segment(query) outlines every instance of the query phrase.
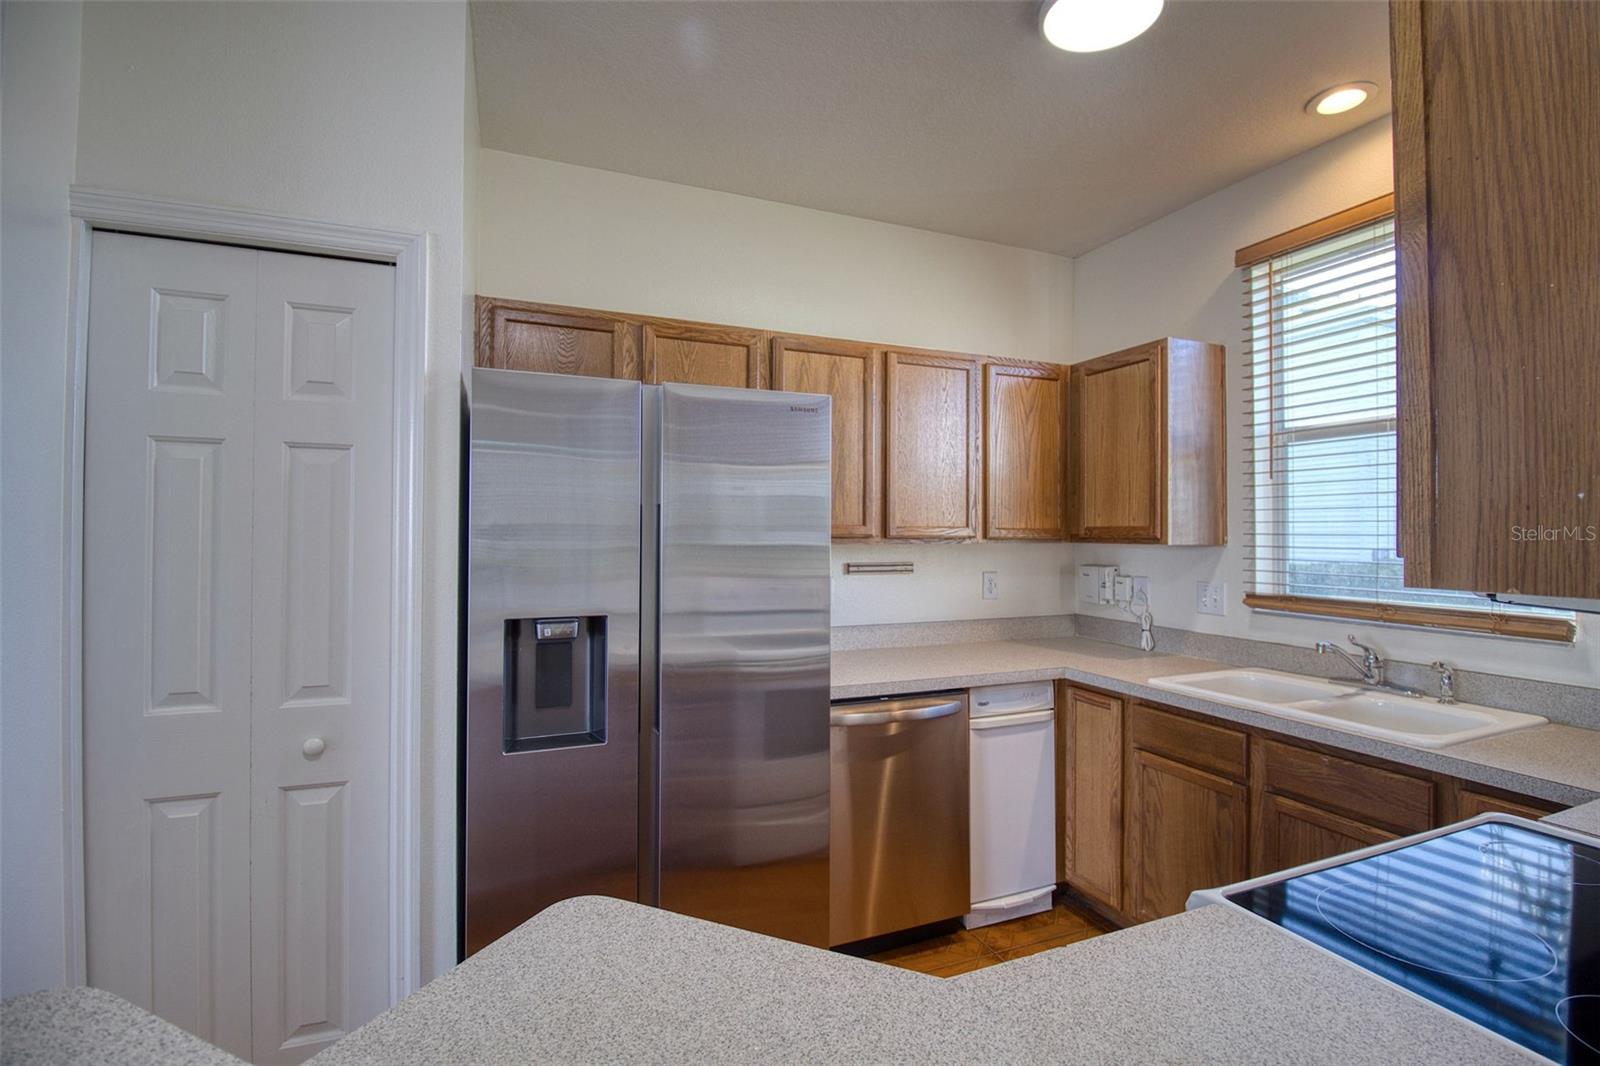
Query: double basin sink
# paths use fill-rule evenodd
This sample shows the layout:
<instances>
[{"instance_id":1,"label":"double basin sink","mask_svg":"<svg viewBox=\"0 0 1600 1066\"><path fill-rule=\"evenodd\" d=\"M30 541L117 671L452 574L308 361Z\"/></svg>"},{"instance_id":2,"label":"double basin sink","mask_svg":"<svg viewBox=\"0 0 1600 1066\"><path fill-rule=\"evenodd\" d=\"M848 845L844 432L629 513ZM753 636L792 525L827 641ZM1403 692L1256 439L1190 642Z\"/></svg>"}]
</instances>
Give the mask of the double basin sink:
<instances>
[{"instance_id":1,"label":"double basin sink","mask_svg":"<svg viewBox=\"0 0 1600 1066\"><path fill-rule=\"evenodd\" d=\"M1414 746L1436 748L1543 724L1548 720L1543 717L1464 703L1447 704L1424 697L1409 696L1353 683L1317 679L1265 669L1233 669L1150 679L1151 686L1335 729Z\"/></svg>"}]
</instances>

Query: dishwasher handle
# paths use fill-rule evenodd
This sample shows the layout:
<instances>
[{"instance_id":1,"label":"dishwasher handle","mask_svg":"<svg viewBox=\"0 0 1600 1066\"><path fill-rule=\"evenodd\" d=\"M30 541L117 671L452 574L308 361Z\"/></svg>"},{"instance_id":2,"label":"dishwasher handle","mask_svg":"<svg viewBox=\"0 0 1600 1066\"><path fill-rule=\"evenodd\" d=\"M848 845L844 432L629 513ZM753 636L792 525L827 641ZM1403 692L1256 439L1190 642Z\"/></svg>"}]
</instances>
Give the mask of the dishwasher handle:
<instances>
[{"instance_id":1,"label":"dishwasher handle","mask_svg":"<svg viewBox=\"0 0 1600 1066\"><path fill-rule=\"evenodd\" d=\"M963 706L961 699L937 700L900 701L878 709L871 709L879 705L869 704L844 705L831 709L830 724L836 726L860 726L935 719L959 713Z\"/></svg>"},{"instance_id":2,"label":"dishwasher handle","mask_svg":"<svg viewBox=\"0 0 1600 1066\"><path fill-rule=\"evenodd\" d=\"M1000 715L972 717L970 725L973 730L997 729L1053 721L1056 712L1052 707L1043 709Z\"/></svg>"}]
</instances>

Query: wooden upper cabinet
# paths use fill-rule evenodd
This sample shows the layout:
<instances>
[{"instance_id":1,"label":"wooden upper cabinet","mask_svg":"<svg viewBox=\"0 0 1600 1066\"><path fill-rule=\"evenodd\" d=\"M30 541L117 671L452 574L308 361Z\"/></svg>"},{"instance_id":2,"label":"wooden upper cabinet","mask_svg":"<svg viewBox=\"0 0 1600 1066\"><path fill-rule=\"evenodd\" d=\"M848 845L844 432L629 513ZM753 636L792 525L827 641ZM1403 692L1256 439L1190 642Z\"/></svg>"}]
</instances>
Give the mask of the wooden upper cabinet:
<instances>
[{"instance_id":1,"label":"wooden upper cabinet","mask_svg":"<svg viewBox=\"0 0 1600 1066\"><path fill-rule=\"evenodd\" d=\"M476 340L475 365L483 367L603 377L639 379L640 369L636 327L622 318L544 305L479 297L476 301Z\"/></svg>"},{"instance_id":2,"label":"wooden upper cabinet","mask_svg":"<svg viewBox=\"0 0 1600 1066\"><path fill-rule=\"evenodd\" d=\"M1130 352L1098 359L1072 368L1073 426L1071 497L1075 538L1158 541L1161 535L1161 499L1163 462L1158 427L1164 416L1163 391L1160 387L1161 350L1153 345Z\"/></svg>"},{"instance_id":3,"label":"wooden upper cabinet","mask_svg":"<svg viewBox=\"0 0 1600 1066\"><path fill-rule=\"evenodd\" d=\"M881 535L882 473L881 392L882 356L869 345L810 337L778 336L772 339L773 388L784 391L828 395L832 400L832 537L838 539L874 538Z\"/></svg>"},{"instance_id":4,"label":"wooden upper cabinet","mask_svg":"<svg viewBox=\"0 0 1600 1066\"><path fill-rule=\"evenodd\" d=\"M1397 1L1391 5L1395 195L1398 254L1399 543L1407 585L1559 597L1600 598L1600 423L1595 413L1600 394L1600 208L1600 4L1571 0L1532 4Z\"/></svg>"},{"instance_id":5,"label":"wooden upper cabinet","mask_svg":"<svg viewBox=\"0 0 1600 1066\"><path fill-rule=\"evenodd\" d=\"M885 535L891 538L920 539L972 539L978 535L979 460L979 363L974 357L904 350L885 351Z\"/></svg>"},{"instance_id":6,"label":"wooden upper cabinet","mask_svg":"<svg viewBox=\"0 0 1600 1066\"><path fill-rule=\"evenodd\" d=\"M766 388L769 380L767 344L768 335L761 331L732 327L647 319L642 324L643 380L650 384L672 382L742 388Z\"/></svg>"},{"instance_id":7,"label":"wooden upper cabinet","mask_svg":"<svg viewBox=\"0 0 1600 1066\"><path fill-rule=\"evenodd\" d=\"M476 298L476 366L738 388L773 388L832 397L832 536L837 539L965 540L978 538L1056 540L1066 537L1066 404L1070 371L1065 367L923 350L889 349L852 341L772 333L756 329L482 297Z\"/></svg>"},{"instance_id":8,"label":"wooden upper cabinet","mask_svg":"<svg viewBox=\"0 0 1600 1066\"><path fill-rule=\"evenodd\" d=\"M1168 338L1073 365L1068 393L1070 433L1066 448L1069 537L1080 541L1208 545L1226 544L1226 500L1224 352L1222 345Z\"/></svg>"},{"instance_id":9,"label":"wooden upper cabinet","mask_svg":"<svg viewBox=\"0 0 1600 1066\"><path fill-rule=\"evenodd\" d=\"M984 366L985 428L984 537L994 539L1063 540L1066 536L1066 427L1069 368L1063 366L991 362Z\"/></svg>"}]
</instances>

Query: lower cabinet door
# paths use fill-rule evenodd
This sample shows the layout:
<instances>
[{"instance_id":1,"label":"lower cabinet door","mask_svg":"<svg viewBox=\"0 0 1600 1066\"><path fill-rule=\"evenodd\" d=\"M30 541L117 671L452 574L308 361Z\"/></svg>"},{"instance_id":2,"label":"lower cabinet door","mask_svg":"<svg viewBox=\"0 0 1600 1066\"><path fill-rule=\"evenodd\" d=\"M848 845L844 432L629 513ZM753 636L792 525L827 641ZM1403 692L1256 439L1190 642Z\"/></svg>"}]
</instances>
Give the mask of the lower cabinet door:
<instances>
[{"instance_id":1,"label":"lower cabinet door","mask_svg":"<svg viewBox=\"0 0 1600 1066\"><path fill-rule=\"evenodd\" d=\"M1066 688L1058 736L1060 751L1059 878L1081 893L1115 909L1121 907L1123 830L1122 788L1123 728L1123 701L1097 692Z\"/></svg>"},{"instance_id":2,"label":"lower cabinet door","mask_svg":"<svg viewBox=\"0 0 1600 1066\"><path fill-rule=\"evenodd\" d=\"M1229 884L1246 877L1247 841L1247 791L1244 785L1139 748L1128 749L1125 861L1127 874L1125 904L1128 916L1140 922L1181 913L1191 891Z\"/></svg>"},{"instance_id":3,"label":"lower cabinet door","mask_svg":"<svg viewBox=\"0 0 1600 1066\"><path fill-rule=\"evenodd\" d=\"M1250 876L1260 876L1396 839L1396 834L1272 792L1261 792L1256 806L1251 851Z\"/></svg>"},{"instance_id":4,"label":"lower cabinet door","mask_svg":"<svg viewBox=\"0 0 1600 1066\"><path fill-rule=\"evenodd\" d=\"M1457 793L1455 819L1462 820L1486 813L1506 813L1537 820L1561 808L1555 804L1545 805L1536 800L1519 801L1461 786Z\"/></svg>"}]
</instances>

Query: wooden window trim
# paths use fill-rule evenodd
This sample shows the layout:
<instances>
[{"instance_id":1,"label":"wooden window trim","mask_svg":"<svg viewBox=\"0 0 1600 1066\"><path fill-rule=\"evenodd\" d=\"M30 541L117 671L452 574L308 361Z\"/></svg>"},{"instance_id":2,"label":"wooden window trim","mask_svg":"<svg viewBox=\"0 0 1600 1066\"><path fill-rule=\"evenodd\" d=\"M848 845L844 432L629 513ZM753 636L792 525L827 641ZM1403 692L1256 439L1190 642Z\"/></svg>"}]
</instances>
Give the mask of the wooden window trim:
<instances>
[{"instance_id":1,"label":"wooden window trim","mask_svg":"<svg viewBox=\"0 0 1600 1066\"><path fill-rule=\"evenodd\" d=\"M1321 617L1344 618L1392 624L1470 632L1498 636L1567 643L1576 641L1576 624L1567 618L1516 615L1431 606L1361 602L1300 596L1249 593L1242 600L1249 608Z\"/></svg>"},{"instance_id":2,"label":"wooden window trim","mask_svg":"<svg viewBox=\"0 0 1600 1066\"><path fill-rule=\"evenodd\" d=\"M1395 196L1389 193L1236 250L1235 268L1247 267L1292 250L1302 247L1394 214L1395 210Z\"/></svg>"}]
</instances>

